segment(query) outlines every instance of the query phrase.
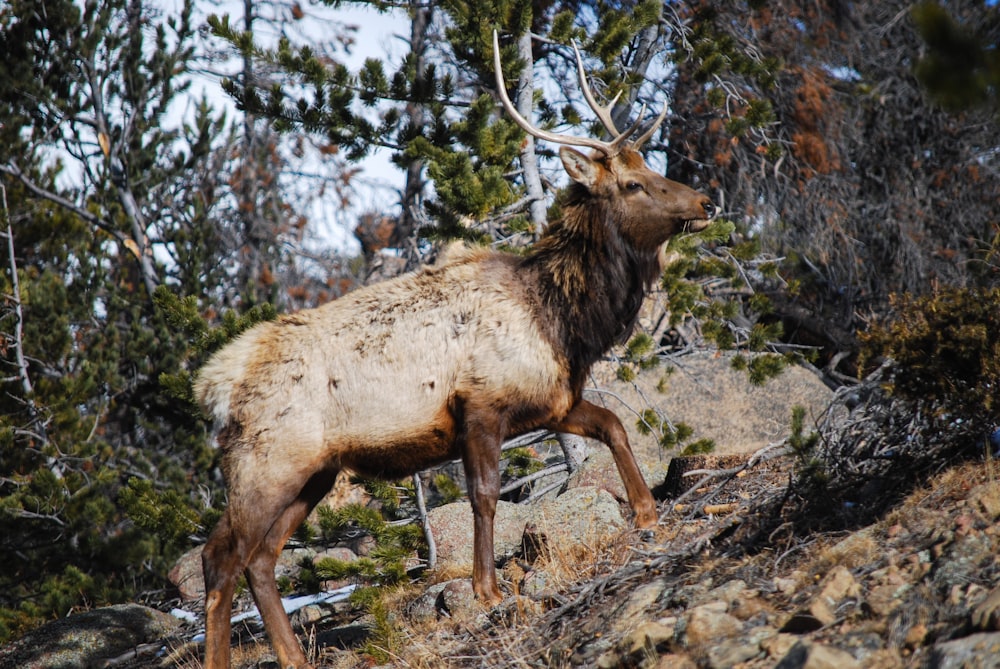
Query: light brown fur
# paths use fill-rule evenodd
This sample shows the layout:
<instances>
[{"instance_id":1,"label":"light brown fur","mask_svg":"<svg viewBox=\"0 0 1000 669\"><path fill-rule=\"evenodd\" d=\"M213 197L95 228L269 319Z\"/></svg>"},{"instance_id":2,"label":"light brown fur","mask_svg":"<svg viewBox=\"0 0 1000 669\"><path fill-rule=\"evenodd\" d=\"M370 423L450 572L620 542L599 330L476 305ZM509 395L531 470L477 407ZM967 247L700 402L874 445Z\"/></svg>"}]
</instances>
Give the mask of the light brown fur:
<instances>
[{"instance_id":1,"label":"light brown fur","mask_svg":"<svg viewBox=\"0 0 1000 669\"><path fill-rule=\"evenodd\" d=\"M200 372L195 391L218 423L267 425L266 432L254 437L254 458L273 462L319 460L334 468L347 468L373 476L397 469L400 458L413 463L403 468L415 471L460 455L452 448L456 427L449 408L454 398L481 397L483 401L503 403L512 396L528 407L545 407L554 418L565 416L573 402L566 380L565 362L544 339L513 287L518 285L509 257L491 252L468 252L439 267L356 291L326 305L255 327L218 353ZM226 470L245 465L226 455Z\"/></svg>"}]
</instances>

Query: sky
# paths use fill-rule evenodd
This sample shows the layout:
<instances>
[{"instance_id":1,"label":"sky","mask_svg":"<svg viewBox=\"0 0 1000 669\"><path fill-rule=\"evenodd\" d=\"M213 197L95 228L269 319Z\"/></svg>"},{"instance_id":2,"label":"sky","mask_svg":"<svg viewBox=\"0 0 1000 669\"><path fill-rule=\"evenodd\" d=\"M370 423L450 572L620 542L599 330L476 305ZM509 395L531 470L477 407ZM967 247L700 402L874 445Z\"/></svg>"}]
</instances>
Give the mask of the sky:
<instances>
[{"instance_id":1,"label":"sky","mask_svg":"<svg viewBox=\"0 0 1000 669\"><path fill-rule=\"evenodd\" d=\"M360 214L370 211L381 211L391 214L398 214L399 191L404 179L403 173L391 163L389 150L377 150L358 165L362 172L355 178L352 205L347 210L332 192L316 198L316 180L308 178L290 179L284 184L292 199L313 199L307 214L316 238L311 241L312 251L328 248L354 255L361 249L353 235L353 226ZM340 49L335 56L350 69L356 72L368 57L399 62L407 50L404 38L409 37L409 18L401 11L380 13L372 9L346 5L334 9L315 2L303 2L306 17L292 23L288 36L294 45L310 41L320 42L333 31L333 23L357 26L356 42L349 54ZM204 95L218 108L226 107L236 114L234 102L222 90L220 77L197 73L189 92L191 102L174 110L179 119L193 112L194 101ZM203 25L210 14L223 15L229 14L233 25L242 26L243 3L238 0L223 0L219 2L196 2L194 25ZM257 23L254 35L263 46L275 45L278 35L265 23ZM318 154L300 168L307 174L324 174L322 159ZM164 13L179 12L181 0L157 0ZM201 34L202 46L219 48L223 42L206 31ZM239 66L234 58L230 71L236 72Z\"/></svg>"}]
</instances>

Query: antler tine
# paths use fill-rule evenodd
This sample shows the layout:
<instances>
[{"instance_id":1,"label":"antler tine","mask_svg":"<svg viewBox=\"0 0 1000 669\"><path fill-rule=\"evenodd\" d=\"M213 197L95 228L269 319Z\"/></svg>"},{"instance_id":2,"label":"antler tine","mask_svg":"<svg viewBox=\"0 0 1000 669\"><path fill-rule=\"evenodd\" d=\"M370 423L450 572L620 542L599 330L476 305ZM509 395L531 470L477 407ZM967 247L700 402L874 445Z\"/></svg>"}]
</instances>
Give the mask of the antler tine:
<instances>
[{"instance_id":1,"label":"antler tine","mask_svg":"<svg viewBox=\"0 0 1000 669\"><path fill-rule=\"evenodd\" d=\"M581 55L579 51L575 39L571 42L575 54L579 80L583 95L588 104L614 139L617 139L621 134L617 129L611 116L611 111L621 94L621 90L617 93L607 106L603 107L599 105L594 97L590 86L587 81L587 76L584 67Z\"/></svg>"},{"instance_id":2,"label":"antler tine","mask_svg":"<svg viewBox=\"0 0 1000 669\"><path fill-rule=\"evenodd\" d=\"M633 142L633 148L637 150L647 141L650 139L662 123L666 116L667 112L667 108L665 107L648 130Z\"/></svg>"},{"instance_id":3,"label":"antler tine","mask_svg":"<svg viewBox=\"0 0 1000 669\"><path fill-rule=\"evenodd\" d=\"M646 108L644 104L635 123L623 132L618 131L611 115L611 110L621 95L620 90L606 106L601 106L594 97L592 90L587 81L587 77L580 52L574 39L572 43L576 59L579 80L583 95L588 104L608 131L613 137L611 144L617 150L640 126L645 115ZM663 120L663 113L650 130L634 143L634 148L637 148L648 139Z\"/></svg>"},{"instance_id":4,"label":"antler tine","mask_svg":"<svg viewBox=\"0 0 1000 669\"><path fill-rule=\"evenodd\" d=\"M635 126L618 137L612 142L606 142L592 138L563 135L547 131L534 126L518 112L508 96L503 78L498 37L498 33L494 29L493 36L494 64L495 70L497 93L505 110L514 122L526 132L537 138L558 144L589 147L611 156L618 152L620 144L619 140L635 131Z\"/></svg>"}]
</instances>

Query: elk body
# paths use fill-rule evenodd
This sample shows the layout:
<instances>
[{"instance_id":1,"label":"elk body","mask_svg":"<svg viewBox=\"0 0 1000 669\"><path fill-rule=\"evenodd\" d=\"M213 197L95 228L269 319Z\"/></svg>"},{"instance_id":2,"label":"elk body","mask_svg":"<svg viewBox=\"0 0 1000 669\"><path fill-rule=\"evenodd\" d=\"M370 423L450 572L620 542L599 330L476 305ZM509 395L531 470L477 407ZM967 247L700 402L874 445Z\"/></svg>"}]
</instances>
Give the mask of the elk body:
<instances>
[{"instance_id":1,"label":"elk body","mask_svg":"<svg viewBox=\"0 0 1000 669\"><path fill-rule=\"evenodd\" d=\"M587 98L615 137L612 141L565 137L538 130L516 113L505 91L496 54L498 92L510 116L538 138L595 149L589 156L564 145L559 154L572 183L563 204L563 218L551 223L531 252L523 257L485 250L468 251L439 265L358 290L325 305L255 326L217 353L200 372L195 391L206 413L215 418L230 502L203 550L206 591L206 668L219 669L229 665L231 601L238 576L244 572L282 667L308 666L281 603L274 576L276 559L289 537L331 487L342 468L366 477L397 479L441 462L462 459L474 521L473 590L486 605L499 601L493 554L493 520L500 487L500 451L503 440L540 427L597 439L610 447L640 529L656 523L656 505L635 461L621 423L612 412L581 399L582 388L591 365L631 331L647 286L658 277L658 249L676 232L702 229L716 212L709 198L649 170L636 149L652 130L631 145L626 142L637 126L619 134L607 112Z\"/></svg>"}]
</instances>

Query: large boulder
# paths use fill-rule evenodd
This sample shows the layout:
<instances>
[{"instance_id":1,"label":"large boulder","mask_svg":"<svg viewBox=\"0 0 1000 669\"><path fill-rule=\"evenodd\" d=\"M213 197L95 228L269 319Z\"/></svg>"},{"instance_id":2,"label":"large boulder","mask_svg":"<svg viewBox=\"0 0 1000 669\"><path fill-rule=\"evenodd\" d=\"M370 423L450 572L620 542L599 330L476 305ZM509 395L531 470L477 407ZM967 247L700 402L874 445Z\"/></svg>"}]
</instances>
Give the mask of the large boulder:
<instances>
[{"instance_id":1,"label":"large boulder","mask_svg":"<svg viewBox=\"0 0 1000 669\"><path fill-rule=\"evenodd\" d=\"M520 551L525 528L530 524L534 532L545 537L548 543L563 546L599 542L626 529L628 525L622 515L619 502L608 492L595 487L582 487L572 489L557 497L542 500L531 505L520 505L502 501L498 503L494 526L494 548L496 561L505 561ZM467 500L438 507L429 512L429 520L437 544L438 570L448 574L471 573L473 536L472 510Z\"/></svg>"},{"instance_id":2,"label":"large boulder","mask_svg":"<svg viewBox=\"0 0 1000 669\"><path fill-rule=\"evenodd\" d=\"M641 434L636 427L636 416L647 408L654 408L673 423L686 423L694 429L694 439L708 438L715 442L717 454L750 452L785 438L789 432L792 408L799 404L806 409L806 427L827 410L832 399L832 391L812 372L799 365L788 366L779 376L759 386L750 383L746 373L732 368L733 354L719 351L699 351L671 359L672 372L661 366L640 372L631 383L615 379L615 366L608 364L595 366L594 376L601 391L585 392L585 398L612 410L621 418L636 452L644 460L659 460L659 447L654 437Z\"/></svg>"},{"instance_id":3,"label":"large boulder","mask_svg":"<svg viewBox=\"0 0 1000 669\"><path fill-rule=\"evenodd\" d=\"M33 630L20 639L0 649L0 669L85 669L104 666L107 661L151 643L158 644L160 640L174 633L181 624L179 620L168 614L136 604L123 604L83 612L53 621Z\"/></svg>"}]
</instances>

